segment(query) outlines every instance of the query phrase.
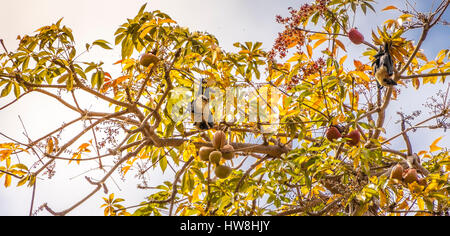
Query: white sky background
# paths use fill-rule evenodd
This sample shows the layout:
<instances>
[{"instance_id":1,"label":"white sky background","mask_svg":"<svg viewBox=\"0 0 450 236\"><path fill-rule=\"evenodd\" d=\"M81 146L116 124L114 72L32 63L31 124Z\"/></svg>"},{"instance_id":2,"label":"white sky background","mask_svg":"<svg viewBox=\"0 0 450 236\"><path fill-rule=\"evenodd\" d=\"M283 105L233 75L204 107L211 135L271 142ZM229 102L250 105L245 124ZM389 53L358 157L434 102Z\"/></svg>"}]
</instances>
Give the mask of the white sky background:
<instances>
[{"instance_id":1,"label":"white sky background","mask_svg":"<svg viewBox=\"0 0 450 236\"><path fill-rule=\"evenodd\" d=\"M63 24L71 28L80 53L84 45L98 39L104 39L113 43L115 30L129 18L133 18L144 3L148 2L147 10L160 10L168 14L182 26L195 30L207 31L217 37L222 48L226 50L233 50L233 42L262 41L264 49L269 50L282 26L275 23L275 15L287 16L287 8L291 6L295 8L305 1L281 0L155 0L151 1L87 0L70 1L60 0L42 0L38 1L28 0L0 0L0 38L4 39L7 48L12 52L18 46L17 35L32 34L37 29L45 25L49 25L64 17ZM19 102L0 112L0 131L22 141L26 141L18 116L21 116L31 138L36 139L58 127L63 122L76 118L75 114L50 99L38 95L27 95ZM66 162L57 162L56 175L53 179L38 182L34 209L46 201L56 211L63 210L79 200L92 190L93 186L87 183L83 176L99 176L90 173L79 175L93 167L85 164L79 166L72 164L68 166ZM418 92L412 89L403 89L398 101L392 102L387 113L388 134L397 134L401 128L394 123L399 117L394 113L402 107L402 111L422 110L425 99L437 91L436 87L444 88L443 84L435 86L425 86ZM31 196L31 188L22 187L18 188L12 187L6 189L0 184L0 215L28 215ZM136 183L133 179L134 174L128 173L126 183L115 177L121 192L111 180L107 182L110 193L114 192L116 196L126 198L124 205L134 205L144 200L148 192L136 189ZM423 47L428 58L432 60L440 49L449 48L450 31L448 26L432 30ZM120 48L109 52L97 47L79 59L86 61L96 61L100 60L105 62L105 71L111 72L113 79L119 76L119 70L111 64L120 59ZM367 39L371 39L370 32L390 17L393 11L389 11L367 16L361 15L355 24ZM70 215L102 215L104 211L100 207L104 193L100 191ZM427 150L432 141L439 136L439 132L424 131L410 134L414 151ZM346 62L351 62L353 58L363 60L361 53L366 47L354 45L347 39L342 39L350 55ZM94 107L96 111L108 109L105 107L98 107L95 101L82 99L79 104L84 108ZM402 138L392 142L392 148L401 149L405 147ZM418 0L419 7L428 10L431 0ZM450 143L449 137L446 133L439 146L448 147ZM384 6L393 4L402 7L398 0L380 1ZM0 100L0 107L13 100L13 95ZM419 31L409 34L417 41ZM443 19L450 21L448 11ZM87 136L80 140L84 142L90 140ZM0 136L0 142L7 142L4 138ZM65 135L70 138L76 133ZM376 10L381 10L380 6L376 6ZM17 181L13 180L14 187ZM44 211L39 214L48 214Z\"/></svg>"}]
</instances>

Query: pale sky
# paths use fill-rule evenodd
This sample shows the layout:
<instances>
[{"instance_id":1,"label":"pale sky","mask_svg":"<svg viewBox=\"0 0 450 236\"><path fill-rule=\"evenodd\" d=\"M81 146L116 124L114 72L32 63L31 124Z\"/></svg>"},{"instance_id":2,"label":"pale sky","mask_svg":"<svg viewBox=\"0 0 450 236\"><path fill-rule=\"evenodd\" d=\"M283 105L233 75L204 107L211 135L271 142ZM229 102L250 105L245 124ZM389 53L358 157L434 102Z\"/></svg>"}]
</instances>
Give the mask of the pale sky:
<instances>
[{"instance_id":1,"label":"pale sky","mask_svg":"<svg viewBox=\"0 0 450 236\"><path fill-rule=\"evenodd\" d=\"M155 0L151 1L135 0L80 0L76 1L58 0L14 0L16 1L0 0L2 11L0 15L0 38L4 39L7 48L12 52L18 44L17 35L33 34L33 31L45 25L49 25L64 17L62 24L72 28L77 46L81 48L97 39L105 39L113 44L115 30L129 18L133 18L144 3L148 2L147 10L160 10L168 14L182 26L195 30L207 31L217 37L222 48L226 50L233 50L233 42L262 41L264 49L269 50L277 34L283 28L275 22L275 14L286 16L288 7L297 7L304 1L286 0ZM33 95L27 95L18 103L0 112L0 130L10 136L26 142L22 134L23 130L17 116L22 118L31 137L36 138L54 129L63 122L75 118L74 114L52 100ZM88 165L67 165L67 162L57 162L57 173L53 179L38 182L34 209L46 201L56 211L63 210L86 195L94 187L85 182L84 176L101 176L100 172L82 174L92 167ZM399 118L394 112L402 107L405 112L420 109L426 97L438 90L427 86L419 93L411 89L403 89L398 101L393 101L388 111L386 122L391 129L387 133L396 134L400 129L394 122ZM0 215L28 215L31 196L31 188L20 187L20 188L11 187L6 189L0 184ZM136 181L133 181L133 174L128 174L126 182L121 181L115 174L114 178L118 187L111 181L107 182L110 192L114 192L116 196L126 198L124 205L134 205L143 201L149 192L136 189ZM433 41L424 43L425 52L431 60L441 48L449 48L448 40L450 37L448 27L431 30L430 35ZM362 16L356 25L365 36L370 39L370 32L391 16L392 12L383 12L376 15ZM120 59L120 50L106 51L97 48L81 59L89 61L104 60L106 70L116 71L111 64ZM102 215L104 211L100 207L104 193L100 191L80 207L74 210L70 215ZM410 134L415 151L426 150L433 140L439 136L435 133L427 131ZM346 39L342 39L352 58L358 59L363 47L354 45ZM84 100L79 101L86 108L93 107L106 110L108 107L97 107L94 101ZM391 143L396 149L405 147L401 138ZM446 133L439 146L450 146L450 139ZM420 7L429 8L430 0L417 0ZM0 106L7 104L14 97L0 98ZM395 4L401 1L390 0L378 2L388 5ZM448 12L443 18L450 21ZM413 38L417 41L417 33L412 33ZM8 141L0 137L0 142ZM170 175L163 180L170 180ZM39 213L47 216L45 211ZM88 141L88 137L81 140ZM118 77L117 73L112 77Z\"/></svg>"}]
</instances>

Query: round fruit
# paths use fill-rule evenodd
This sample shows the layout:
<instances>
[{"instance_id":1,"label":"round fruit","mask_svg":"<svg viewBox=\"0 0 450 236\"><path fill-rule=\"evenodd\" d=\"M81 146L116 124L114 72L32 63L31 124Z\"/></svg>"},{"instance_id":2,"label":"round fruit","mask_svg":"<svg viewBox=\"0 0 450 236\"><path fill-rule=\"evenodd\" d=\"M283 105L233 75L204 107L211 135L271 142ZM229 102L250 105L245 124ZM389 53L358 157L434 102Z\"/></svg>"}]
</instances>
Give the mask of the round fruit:
<instances>
[{"instance_id":1,"label":"round fruit","mask_svg":"<svg viewBox=\"0 0 450 236\"><path fill-rule=\"evenodd\" d=\"M331 128L330 126L326 132L326 136L328 140L333 141L333 140L341 138L342 136L340 132L336 127L332 126Z\"/></svg>"},{"instance_id":2,"label":"round fruit","mask_svg":"<svg viewBox=\"0 0 450 236\"><path fill-rule=\"evenodd\" d=\"M201 160L204 161L209 161L209 157L212 151L213 153L214 149L215 148L207 147L201 147L199 150L199 155Z\"/></svg>"},{"instance_id":3,"label":"round fruit","mask_svg":"<svg viewBox=\"0 0 450 236\"><path fill-rule=\"evenodd\" d=\"M403 177L403 171L404 171L402 166L399 164L397 164L397 165L393 167L391 172L390 177L392 179L396 179L401 181Z\"/></svg>"},{"instance_id":4,"label":"round fruit","mask_svg":"<svg viewBox=\"0 0 450 236\"><path fill-rule=\"evenodd\" d=\"M213 141L213 147L216 149L222 149L224 146L226 142L226 136L224 132L222 131L218 131L214 134Z\"/></svg>"},{"instance_id":5,"label":"round fruit","mask_svg":"<svg viewBox=\"0 0 450 236\"><path fill-rule=\"evenodd\" d=\"M351 41L355 44L360 44L364 42L364 37L356 28L352 28L348 33L348 36Z\"/></svg>"},{"instance_id":6,"label":"round fruit","mask_svg":"<svg viewBox=\"0 0 450 236\"><path fill-rule=\"evenodd\" d=\"M140 59L140 64L145 67L148 67L150 64L155 63L159 61L159 58L155 55L151 53L146 53L142 55Z\"/></svg>"},{"instance_id":7,"label":"round fruit","mask_svg":"<svg viewBox=\"0 0 450 236\"><path fill-rule=\"evenodd\" d=\"M234 158L235 154L233 146L232 146L228 144L226 145L221 149L222 153L222 158L226 160L232 160Z\"/></svg>"},{"instance_id":8,"label":"round fruit","mask_svg":"<svg viewBox=\"0 0 450 236\"><path fill-rule=\"evenodd\" d=\"M220 161L222 157L222 153L219 151L215 151L211 152L209 156L209 160L214 164L219 165Z\"/></svg>"},{"instance_id":9,"label":"round fruit","mask_svg":"<svg viewBox=\"0 0 450 236\"><path fill-rule=\"evenodd\" d=\"M418 175L416 169L408 169L404 175L403 174L403 179L406 184L408 184L412 183L416 181L418 181Z\"/></svg>"},{"instance_id":10,"label":"round fruit","mask_svg":"<svg viewBox=\"0 0 450 236\"><path fill-rule=\"evenodd\" d=\"M223 179L227 178L230 174L231 174L232 170L230 167L222 165L217 165L219 166L216 166L215 170L215 174L218 178Z\"/></svg>"},{"instance_id":11,"label":"round fruit","mask_svg":"<svg viewBox=\"0 0 450 236\"><path fill-rule=\"evenodd\" d=\"M357 146L359 144L360 140L360 135L359 131L355 130L352 131L345 137L351 139L347 141L347 144L351 146Z\"/></svg>"}]
</instances>

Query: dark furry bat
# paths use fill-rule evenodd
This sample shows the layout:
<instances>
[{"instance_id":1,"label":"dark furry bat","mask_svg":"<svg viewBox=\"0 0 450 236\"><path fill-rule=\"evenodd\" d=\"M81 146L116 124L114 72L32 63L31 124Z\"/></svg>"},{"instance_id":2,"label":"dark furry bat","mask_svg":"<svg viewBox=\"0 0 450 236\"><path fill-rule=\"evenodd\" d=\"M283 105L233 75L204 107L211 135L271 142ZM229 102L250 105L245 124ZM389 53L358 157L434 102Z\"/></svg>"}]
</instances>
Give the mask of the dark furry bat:
<instances>
[{"instance_id":1,"label":"dark furry bat","mask_svg":"<svg viewBox=\"0 0 450 236\"><path fill-rule=\"evenodd\" d=\"M213 117L211 112L209 108L209 88L205 86L205 82L202 78L200 82L199 89L196 95L191 103L191 118L193 121L196 128L200 130L206 130L210 129L214 127Z\"/></svg>"},{"instance_id":2,"label":"dark furry bat","mask_svg":"<svg viewBox=\"0 0 450 236\"><path fill-rule=\"evenodd\" d=\"M373 69L375 77L377 81L379 87L384 86L390 86L397 85L397 83L390 77L393 75L394 71L394 66L392 58L389 51L391 46L387 43L385 43L384 47L382 46L374 57L375 57L375 59L372 64Z\"/></svg>"}]
</instances>

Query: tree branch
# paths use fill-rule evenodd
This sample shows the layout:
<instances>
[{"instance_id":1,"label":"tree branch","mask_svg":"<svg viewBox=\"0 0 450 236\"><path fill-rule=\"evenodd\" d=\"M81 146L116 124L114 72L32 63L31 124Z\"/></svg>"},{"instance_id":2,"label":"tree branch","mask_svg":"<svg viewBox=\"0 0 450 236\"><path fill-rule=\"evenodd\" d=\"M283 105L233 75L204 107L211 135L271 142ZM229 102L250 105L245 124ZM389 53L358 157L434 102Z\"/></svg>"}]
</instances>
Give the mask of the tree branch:
<instances>
[{"instance_id":1,"label":"tree branch","mask_svg":"<svg viewBox=\"0 0 450 236\"><path fill-rule=\"evenodd\" d=\"M400 76L400 79L406 79L421 78L430 77L445 76L449 76L450 74L450 72L445 72L441 73L434 73L424 74L420 74L405 76Z\"/></svg>"},{"instance_id":2,"label":"tree branch","mask_svg":"<svg viewBox=\"0 0 450 236\"><path fill-rule=\"evenodd\" d=\"M56 216L64 216L71 212L71 211L79 206L91 197L102 188L102 186L105 182L114 172L119 166L130 158L136 156L141 150L143 148L146 146L146 143L142 143L135 151L129 153L118 161L101 180L96 183L97 187L81 200L69 208L65 210L60 212L57 212L53 211L45 202L45 207L47 211Z\"/></svg>"},{"instance_id":3,"label":"tree branch","mask_svg":"<svg viewBox=\"0 0 450 236\"><path fill-rule=\"evenodd\" d=\"M69 141L64 145L63 145L55 156L59 156L70 146L77 140L87 132L99 124L114 117L122 115L128 113L128 112L126 109L125 111L117 112L98 120L91 125L89 126L81 132L76 136ZM56 159L52 159L45 164L37 171L33 174L36 176L44 169Z\"/></svg>"}]
</instances>

